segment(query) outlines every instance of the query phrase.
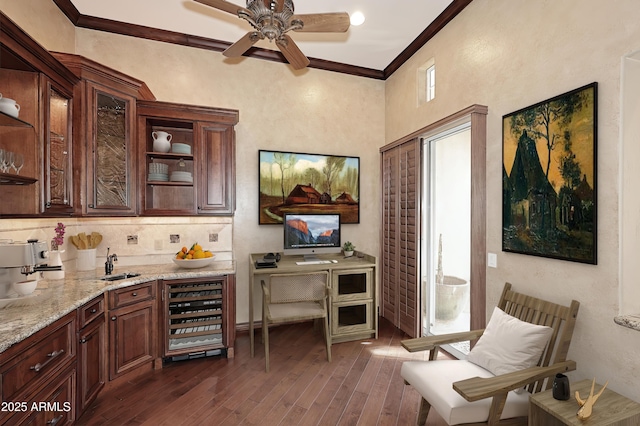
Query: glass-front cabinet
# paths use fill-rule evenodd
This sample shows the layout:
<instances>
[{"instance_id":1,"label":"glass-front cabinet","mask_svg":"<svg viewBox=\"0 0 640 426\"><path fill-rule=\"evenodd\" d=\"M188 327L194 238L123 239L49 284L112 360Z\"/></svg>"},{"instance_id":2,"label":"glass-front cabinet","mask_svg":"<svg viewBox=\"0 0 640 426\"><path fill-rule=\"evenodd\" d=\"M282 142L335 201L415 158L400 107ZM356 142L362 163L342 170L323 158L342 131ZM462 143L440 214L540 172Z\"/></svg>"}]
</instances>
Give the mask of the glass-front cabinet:
<instances>
[{"instance_id":1,"label":"glass-front cabinet","mask_svg":"<svg viewBox=\"0 0 640 426\"><path fill-rule=\"evenodd\" d=\"M136 126L136 101L140 99L155 100L145 83L87 58L77 55L62 53L53 54L60 61L80 79L80 83L75 86L74 94L79 103L74 114L74 129L82 155L76 156L77 162L76 168L83 192L82 197L83 201L81 209L76 209L77 214L103 216L137 215L136 178L137 171L135 130Z\"/></svg>"},{"instance_id":2,"label":"glass-front cabinet","mask_svg":"<svg viewBox=\"0 0 640 426\"><path fill-rule=\"evenodd\" d=\"M71 111L73 87L77 80L73 74L41 47L33 43L29 36L8 19L0 13L0 195L0 217L32 217L44 215L54 216L72 211L73 193L73 179L71 165Z\"/></svg>"},{"instance_id":3,"label":"glass-front cabinet","mask_svg":"<svg viewBox=\"0 0 640 426\"><path fill-rule=\"evenodd\" d=\"M44 110L46 119L44 124L43 187L44 194L43 212L54 215L59 214L71 214L73 210L73 164L71 120L72 114L72 96L55 87L49 79L43 77L41 85L45 99Z\"/></svg>"},{"instance_id":4,"label":"glass-front cabinet","mask_svg":"<svg viewBox=\"0 0 640 426\"><path fill-rule=\"evenodd\" d=\"M109 212L134 214L135 210L135 194L133 190L135 171L135 162L131 153L135 153L131 136L132 129L135 124L135 119L132 109L135 105L136 99L90 83L88 87L92 118L88 124L89 134L93 136L87 140L87 214L104 214Z\"/></svg>"}]
</instances>

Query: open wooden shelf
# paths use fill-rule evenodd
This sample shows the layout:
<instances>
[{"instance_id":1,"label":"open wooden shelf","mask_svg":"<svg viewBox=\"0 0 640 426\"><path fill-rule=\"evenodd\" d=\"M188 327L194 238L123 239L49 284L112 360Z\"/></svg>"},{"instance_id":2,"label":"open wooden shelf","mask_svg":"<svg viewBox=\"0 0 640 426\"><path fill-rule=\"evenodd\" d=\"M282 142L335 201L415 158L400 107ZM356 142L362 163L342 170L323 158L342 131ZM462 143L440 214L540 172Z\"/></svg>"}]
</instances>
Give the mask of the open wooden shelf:
<instances>
[{"instance_id":1,"label":"open wooden shelf","mask_svg":"<svg viewBox=\"0 0 640 426\"><path fill-rule=\"evenodd\" d=\"M12 174L4 173L0 172L0 185L30 185L38 181L37 179L29 177Z\"/></svg>"}]
</instances>

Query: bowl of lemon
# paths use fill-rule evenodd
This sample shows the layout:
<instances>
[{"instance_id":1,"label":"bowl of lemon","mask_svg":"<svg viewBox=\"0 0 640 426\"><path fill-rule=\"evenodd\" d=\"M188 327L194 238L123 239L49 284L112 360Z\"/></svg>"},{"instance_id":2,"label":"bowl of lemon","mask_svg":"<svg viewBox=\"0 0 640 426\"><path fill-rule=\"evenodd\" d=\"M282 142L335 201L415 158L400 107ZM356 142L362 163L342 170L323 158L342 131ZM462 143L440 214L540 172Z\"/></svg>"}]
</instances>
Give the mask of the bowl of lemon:
<instances>
[{"instance_id":1,"label":"bowl of lemon","mask_svg":"<svg viewBox=\"0 0 640 426\"><path fill-rule=\"evenodd\" d=\"M172 259L175 264L182 268L193 269L205 267L213 262L215 255L208 250L204 250L198 243L194 243L190 248L184 247L179 251L175 255Z\"/></svg>"}]
</instances>

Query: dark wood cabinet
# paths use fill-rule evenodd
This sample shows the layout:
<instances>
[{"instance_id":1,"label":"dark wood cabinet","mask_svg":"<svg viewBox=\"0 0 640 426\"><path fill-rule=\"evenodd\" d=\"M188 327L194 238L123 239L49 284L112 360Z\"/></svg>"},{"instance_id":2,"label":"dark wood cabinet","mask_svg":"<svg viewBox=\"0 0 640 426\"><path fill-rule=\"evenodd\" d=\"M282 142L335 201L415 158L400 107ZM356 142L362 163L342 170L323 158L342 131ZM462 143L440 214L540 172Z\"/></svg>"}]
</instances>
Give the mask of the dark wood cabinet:
<instances>
[{"instance_id":1,"label":"dark wood cabinet","mask_svg":"<svg viewBox=\"0 0 640 426\"><path fill-rule=\"evenodd\" d=\"M106 216L133 215L137 214L136 181L137 171L135 130L136 126L136 100L141 99L156 99L143 82L81 56L61 53L52 54L71 70L81 81L75 86L75 98L80 101L73 121L77 139L81 148L75 158L79 171L78 178L83 189L82 197L84 201L82 208L77 210L77 214Z\"/></svg>"},{"instance_id":2,"label":"dark wood cabinet","mask_svg":"<svg viewBox=\"0 0 640 426\"><path fill-rule=\"evenodd\" d=\"M0 424L41 424L58 419L56 424L71 424L75 420L76 376L76 346L75 342L76 326L76 312L73 311L19 343L0 354L0 396L2 401L13 404L13 410L4 409L0 411ZM58 402L58 405L51 405L41 412L32 410L33 405L45 402Z\"/></svg>"},{"instance_id":3,"label":"dark wood cabinet","mask_svg":"<svg viewBox=\"0 0 640 426\"><path fill-rule=\"evenodd\" d=\"M18 423L22 425L37 426L49 426L54 425L59 426L72 425L77 417L77 408L72 401L75 395L76 383L76 369L70 367L63 373L45 387L33 400L39 408L31 411L29 417L25 420Z\"/></svg>"},{"instance_id":4,"label":"dark wood cabinet","mask_svg":"<svg viewBox=\"0 0 640 426\"><path fill-rule=\"evenodd\" d=\"M144 82L79 55L46 51L0 12L0 92L4 97L17 100L21 106L19 119L0 112L0 148L22 154L25 164L19 174L0 171L0 182L6 202L0 205L0 216L61 216L210 215L233 215L235 208L235 129L239 114L237 110L158 102ZM188 152L158 152L153 149L153 131L164 131L173 135L173 142L188 146ZM160 162L169 166L166 180L150 176L149 164ZM172 176L172 172L182 172L182 178Z\"/></svg>"},{"instance_id":5,"label":"dark wood cabinet","mask_svg":"<svg viewBox=\"0 0 640 426\"><path fill-rule=\"evenodd\" d=\"M225 127L211 123L198 123L197 129L200 134L201 147L201 157L198 164L198 169L201 184L198 188L198 214L233 214L235 210L235 135L233 127Z\"/></svg>"},{"instance_id":6,"label":"dark wood cabinet","mask_svg":"<svg viewBox=\"0 0 640 426\"><path fill-rule=\"evenodd\" d=\"M78 309L78 350L77 409L80 415L95 398L103 387L107 380L106 369L107 354L104 295L100 295Z\"/></svg>"},{"instance_id":7,"label":"dark wood cabinet","mask_svg":"<svg viewBox=\"0 0 640 426\"><path fill-rule=\"evenodd\" d=\"M0 215L18 217L69 214L74 203L72 178L68 164L71 154L71 117L73 85L79 80L45 49L39 45L2 13L0 13L0 91L3 97L15 100L19 107L16 117L0 112L0 148L22 156L25 165L18 171L0 171L0 183L4 202L0 207ZM58 169L63 169L63 179ZM46 155L53 151L53 158Z\"/></svg>"},{"instance_id":8,"label":"dark wood cabinet","mask_svg":"<svg viewBox=\"0 0 640 426\"><path fill-rule=\"evenodd\" d=\"M43 182L43 201L42 211L49 215L68 215L74 212L74 203L79 202L79 198L74 198L73 165L72 123L73 99L72 94L61 89L50 79L42 75L40 84L41 90L42 106L44 118L42 133L43 137L43 170L42 174Z\"/></svg>"},{"instance_id":9,"label":"dark wood cabinet","mask_svg":"<svg viewBox=\"0 0 640 426\"><path fill-rule=\"evenodd\" d=\"M157 281L151 282L109 291L108 331L109 337L109 380L113 380L132 370L146 364L152 363L157 358L157 322L156 291Z\"/></svg>"},{"instance_id":10,"label":"dark wood cabinet","mask_svg":"<svg viewBox=\"0 0 640 426\"><path fill-rule=\"evenodd\" d=\"M140 199L139 214L144 215L232 215L235 208L235 125L238 121L238 111L232 110L162 102L138 101L138 139L140 167L139 174ZM171 147L169 152L158 152L154 147L153 133L165 132L171 135ZM153 175L153 163L159 163L166 169L165 176ZM177 143L181 145L182 150L176 149Z\"/></svg>"}]
</instances>

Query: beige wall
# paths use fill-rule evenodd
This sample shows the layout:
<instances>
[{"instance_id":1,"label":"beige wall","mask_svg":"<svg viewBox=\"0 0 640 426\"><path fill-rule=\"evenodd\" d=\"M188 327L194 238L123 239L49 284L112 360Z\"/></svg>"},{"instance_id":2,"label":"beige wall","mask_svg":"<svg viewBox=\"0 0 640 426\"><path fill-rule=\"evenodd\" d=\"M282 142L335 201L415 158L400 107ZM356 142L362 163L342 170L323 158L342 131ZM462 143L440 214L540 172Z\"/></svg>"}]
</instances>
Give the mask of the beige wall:
<instances>
[{"instance_id":1,"label":"beige wall","mask_svg":"<svg viewBox=\"0 0 640 426\"><path fill-rule=\"evenodd\" d=\"M636 0L622 0L611 3L598 0L564 0L560 2L521 0L475 0L442 31L386 82L386 141L389 142L475 103L489 106L487 161L487 251L498 254L498 268L487 270L487 314L496 302L504 282L512 282L517 290L564 302L577 299L581 304L575 335L569 355L578 362L578 370L571 375L576 378L596 378L603 383L609 379L611 388L640 401L637 379L640 375L640 333L614 324L613 319L620 312L618 202L619 183L620 81L622 57L640 48L640 9ZM501 117L506 114L594 81L598 82L598 266L501 252ZM435 59L437 76L436 99L425 106L416 107L416 69L431 58ZM640 301L635 301L635 307L640 309Z\"/></svg>"},{"instance_id":2,"label":"beige wall","mask_svg":"<svg viewBox=\"0 0 640 426\"><path fill-rule=\"evenodd\" d=\"M67 18L51 0L0 0L0 10L45 48L54 51L59 51L72 52L75 44L75 28Z\"/></svg>"}]
</instances>

